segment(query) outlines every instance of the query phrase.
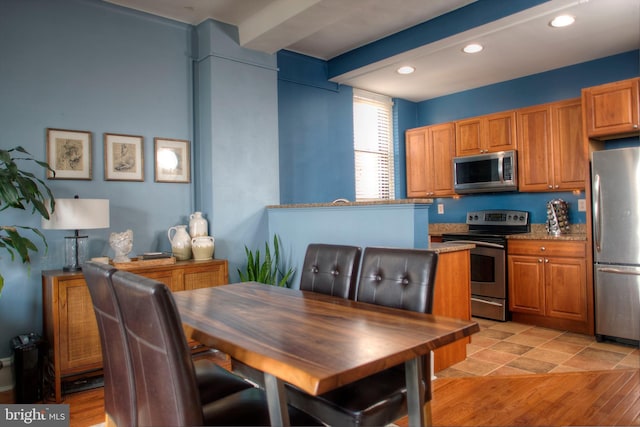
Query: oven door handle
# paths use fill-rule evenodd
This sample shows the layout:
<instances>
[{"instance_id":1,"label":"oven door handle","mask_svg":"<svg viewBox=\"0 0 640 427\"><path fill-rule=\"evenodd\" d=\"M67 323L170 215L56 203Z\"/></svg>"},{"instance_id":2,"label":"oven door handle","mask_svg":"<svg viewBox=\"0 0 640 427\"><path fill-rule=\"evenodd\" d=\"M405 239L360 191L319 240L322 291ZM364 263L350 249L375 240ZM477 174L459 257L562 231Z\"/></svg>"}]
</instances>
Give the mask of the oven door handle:
<instances>
[{"instance_id":1,"label":"oven door handle","mask_svg":"<svg viewBox=\"0 0 640 427\"><path fill-rule=\"evenodd\" d=\"M504 249L505 247L504 245L493 243L477 241L469 240L456 240L452 241L449 241L445 243L462 244L474 244L479 247L484 247L500 249Z\"/></svg>"},{"instance_id":2,"label":"oven door handle","mask_svg":"<svg viewBox=\"0 0 640 427\"><path fill-rule=\"evenodd\" d=\"M472 297L471 300L472 301L487 304L500 307L503 307L503 304L498 303L477 298Z\"/></svg>"}]
</instances>

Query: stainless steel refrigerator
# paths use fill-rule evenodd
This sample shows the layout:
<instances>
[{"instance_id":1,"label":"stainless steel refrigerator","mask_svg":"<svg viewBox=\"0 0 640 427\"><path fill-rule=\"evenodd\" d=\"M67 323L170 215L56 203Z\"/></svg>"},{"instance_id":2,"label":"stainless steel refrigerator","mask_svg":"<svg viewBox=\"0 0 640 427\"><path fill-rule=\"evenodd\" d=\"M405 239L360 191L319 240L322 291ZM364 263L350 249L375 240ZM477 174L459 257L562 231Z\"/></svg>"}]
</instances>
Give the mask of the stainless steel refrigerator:
<instances>
[{"instance_id":1,"label":"stainless steel refrigerator","mask_svg":"<svg viewBox=\"0 0 640 427\"><path fill-rule=\"evenodd\" d=\"M613 337L636 341L640 340L640 147L633 147L592 152L592 183L595 301L596 339L601 340L605 337Z\"/></svg>"}]
</instances>

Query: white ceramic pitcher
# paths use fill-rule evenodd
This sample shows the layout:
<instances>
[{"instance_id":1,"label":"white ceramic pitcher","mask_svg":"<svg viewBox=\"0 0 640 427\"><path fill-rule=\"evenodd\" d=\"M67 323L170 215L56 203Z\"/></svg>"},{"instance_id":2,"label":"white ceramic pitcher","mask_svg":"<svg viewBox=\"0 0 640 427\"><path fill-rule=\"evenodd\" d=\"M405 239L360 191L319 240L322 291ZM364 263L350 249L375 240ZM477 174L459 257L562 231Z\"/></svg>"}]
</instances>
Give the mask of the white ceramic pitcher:
<instances>
[{"instance_id":1,"label":"white ceramic pitcher","mask_svg":"<svg viewBox=\"0 0 640 427\"><path fill-rule=\"evenodd\" d=\"M185 225L177 225L168 229L168 238L171 244L172 252L173 256L178 260L187 260L191 258L191 239L189 235L186 230L187 226Z\"/></svg>"}]
</instances>

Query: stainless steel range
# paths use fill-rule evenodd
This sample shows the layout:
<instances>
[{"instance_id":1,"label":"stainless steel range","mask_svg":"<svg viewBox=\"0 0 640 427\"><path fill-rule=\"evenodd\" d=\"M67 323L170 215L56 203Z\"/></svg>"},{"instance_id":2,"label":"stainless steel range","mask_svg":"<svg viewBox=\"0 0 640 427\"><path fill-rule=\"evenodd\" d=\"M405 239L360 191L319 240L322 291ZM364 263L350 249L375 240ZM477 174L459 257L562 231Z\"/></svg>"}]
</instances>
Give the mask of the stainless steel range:
<instances>
[{"instance_id":1,"label":"stainless steel range","mask_svg":"<svg viewBox=\"0 0 640 427\"><path fill-rule=\"evenodd\" d=\"M513 210L485 210L468 212L466 220L468 227L468 232L443 234L443 242L475 243L476 247L470 251L471 261L471 307L473 316L488 318L496 320L505 321L509 318L508 306L507 265L506 259L507 249L507 235L530 232L529 212Z\"/></svg>"}]
</instances>

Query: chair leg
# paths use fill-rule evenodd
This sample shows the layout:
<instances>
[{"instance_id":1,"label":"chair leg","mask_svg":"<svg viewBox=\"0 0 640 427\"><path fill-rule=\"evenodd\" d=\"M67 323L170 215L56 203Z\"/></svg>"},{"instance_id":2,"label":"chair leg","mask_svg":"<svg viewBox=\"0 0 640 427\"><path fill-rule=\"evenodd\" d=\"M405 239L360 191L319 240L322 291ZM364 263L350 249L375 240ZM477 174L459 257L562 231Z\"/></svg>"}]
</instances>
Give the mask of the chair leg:
<instances>
[{"instance_id":1,"label":"chair leg","mask_svg":"<svg viewBox=\"0 0 640 427\"><path fill-rule=\"evenodd\" d=\"M431 401L426 401L424 407L423 406L424 418L425 427L430 427L433 425L432 420L432 414Z\"/></svg>"}]
</instances>

